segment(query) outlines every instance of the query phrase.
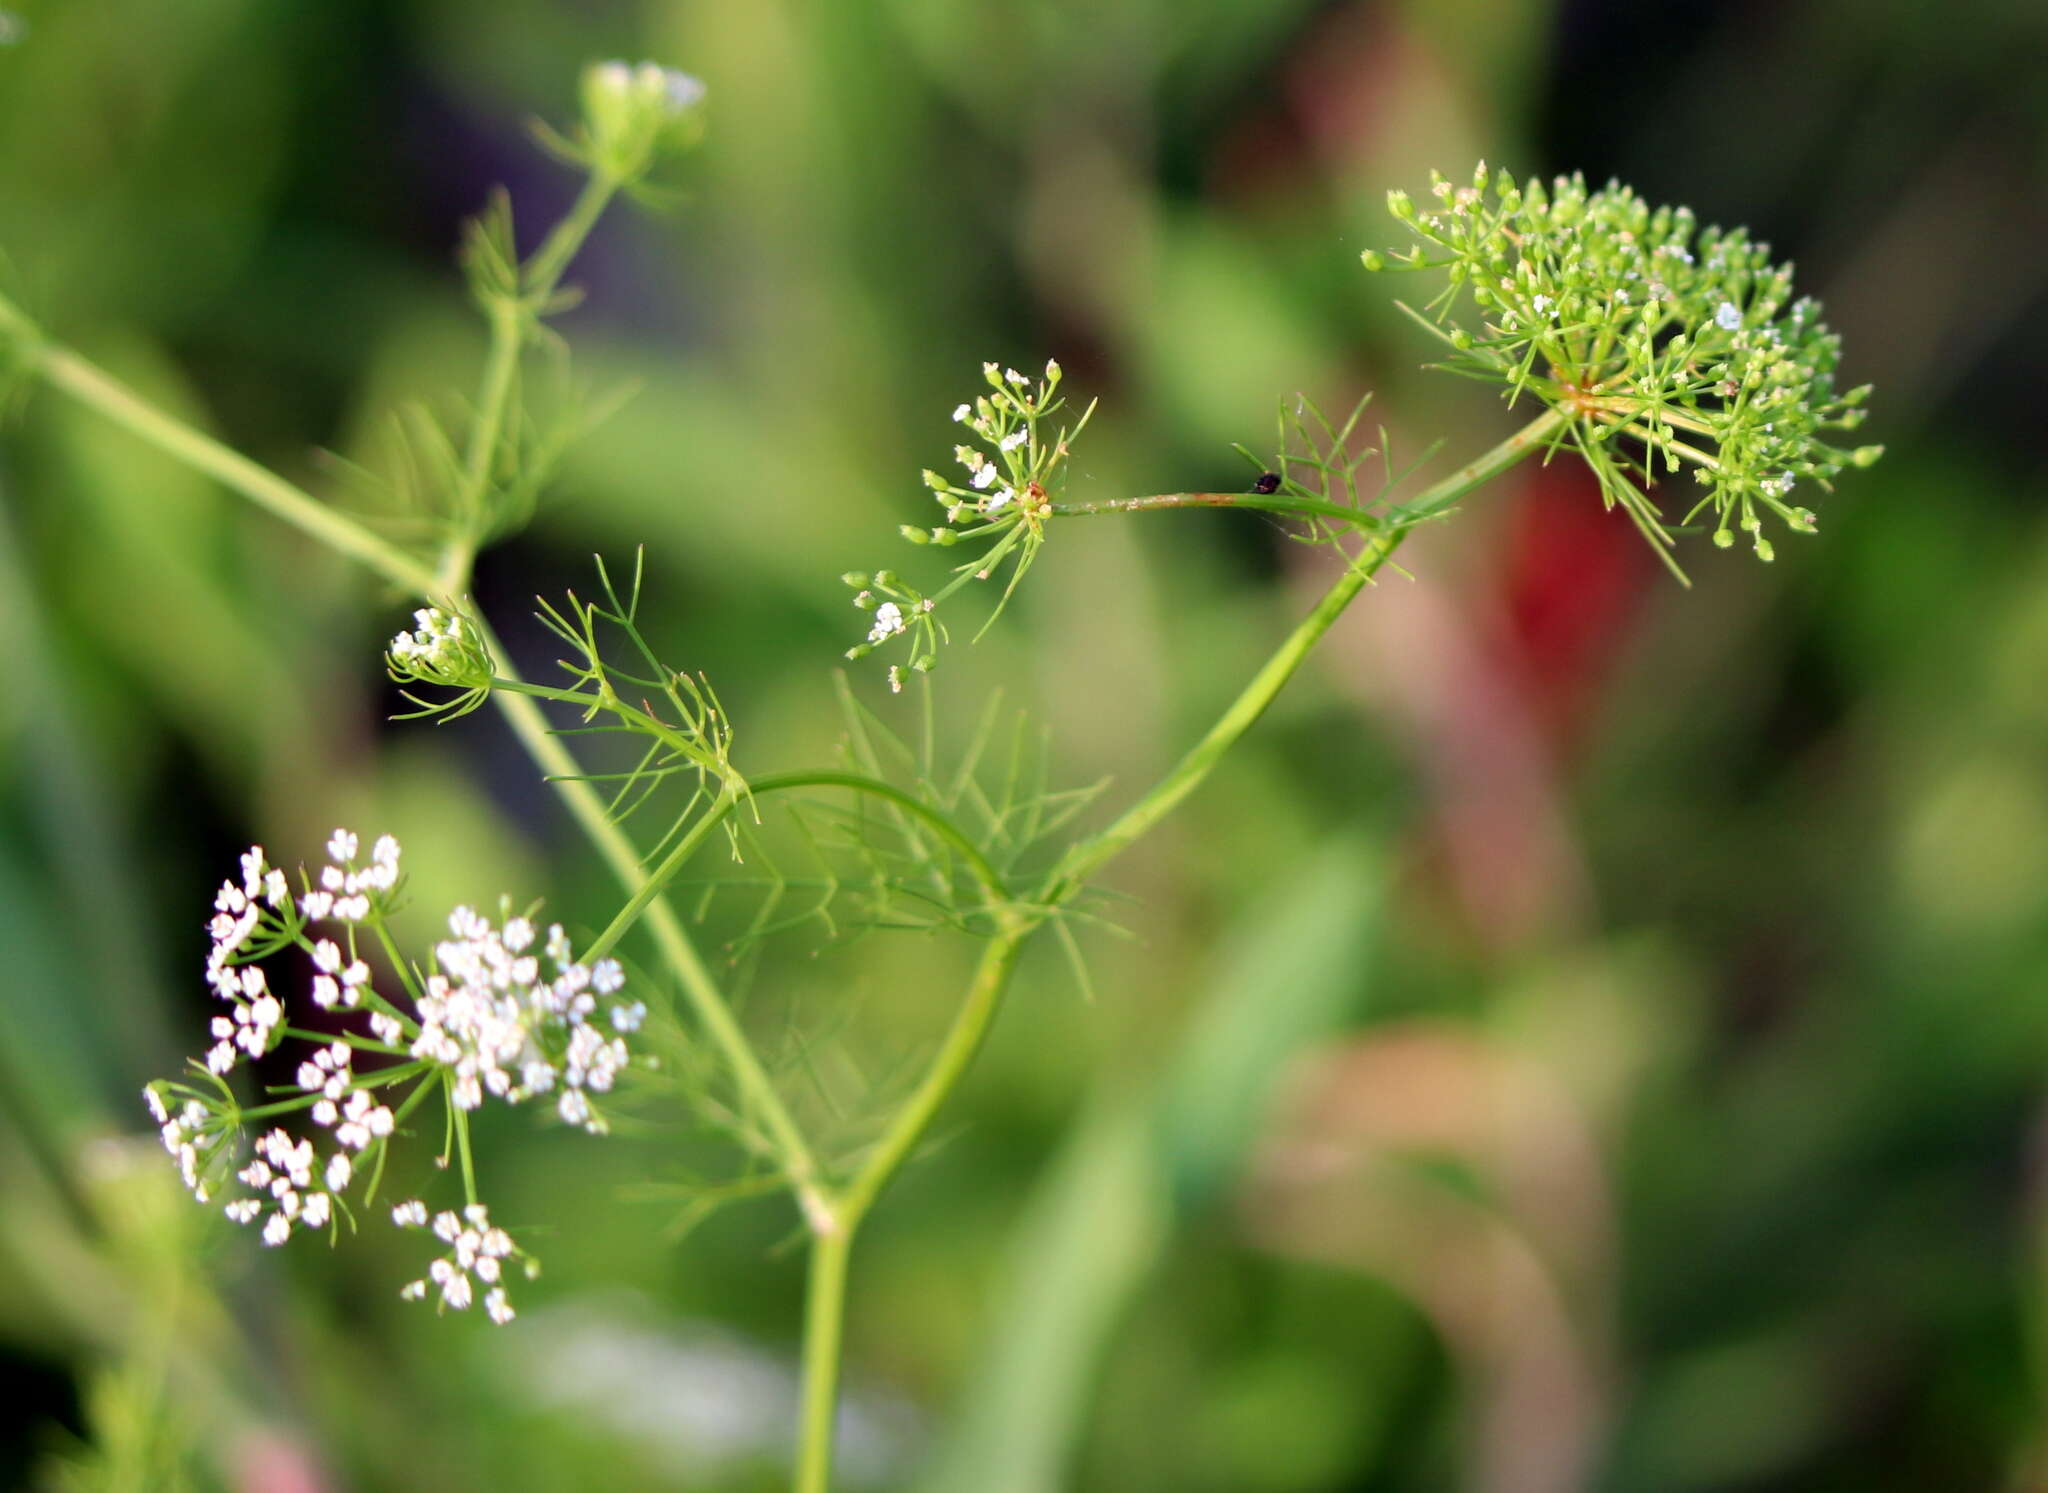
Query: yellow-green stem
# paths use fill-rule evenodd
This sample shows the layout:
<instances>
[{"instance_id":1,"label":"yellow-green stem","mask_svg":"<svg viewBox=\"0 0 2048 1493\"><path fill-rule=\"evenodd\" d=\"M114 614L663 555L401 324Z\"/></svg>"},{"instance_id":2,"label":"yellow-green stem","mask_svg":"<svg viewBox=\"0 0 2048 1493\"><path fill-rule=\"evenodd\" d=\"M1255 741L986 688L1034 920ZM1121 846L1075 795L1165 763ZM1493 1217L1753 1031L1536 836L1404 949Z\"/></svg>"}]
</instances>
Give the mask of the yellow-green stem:
<instances>
[{"instance_id":1,"label":"yellow-green stem","mask_svg":"<svg viewBox=\"0 0 2048 1493\"><path fill-rule=\"evenodd\" d=\"M837 1394L851 1233L842 1231L815 1231L810 1248L806 1301L802 1390L802 1409L794 1485L795 1493L830 1493Z\"/></svg>"},{"instance_id":2,"label":"yellow-green stem","mask_svg":"<svg viewBox=\"0 0 2048 1493\"><path fill-rule=\"evenodd\" d=\"M48 384L80 401L144 441L217 480L303 532L363 564L402 590L426 597L435 587L435 575L402 549L213 438L161 412L114 377L65 347L44 343L32 352L33 368Z\"/></svg>"}]
</instances>

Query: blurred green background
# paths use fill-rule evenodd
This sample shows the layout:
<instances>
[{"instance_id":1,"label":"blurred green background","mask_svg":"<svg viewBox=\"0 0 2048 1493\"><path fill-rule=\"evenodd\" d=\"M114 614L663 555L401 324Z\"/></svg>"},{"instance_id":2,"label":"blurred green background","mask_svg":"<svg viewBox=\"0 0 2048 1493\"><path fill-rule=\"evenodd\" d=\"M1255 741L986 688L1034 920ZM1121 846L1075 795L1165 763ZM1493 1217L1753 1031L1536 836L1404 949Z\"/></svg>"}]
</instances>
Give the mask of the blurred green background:
<instances>
[{"instance_id":1,"label":"blurred green background","mask_svg":"<svg viewBox=\"0 0 2048 1493\"><path fill-rule=\"evenodd\" d=\"M714 123L679 212L611 217L576 272L589 301L561 323L585 372L643 388L577 453L533 527L483 560L478 593L531 673L552 658L523 603L645 543L654 637L720 687L755 773L831 759L835 655L861 631L838 572L917 560L897 542L985 357L1029 368L1050 354L1103 406L1076 458L1077 495L1238 485L1282 395L1342 406L1370 387L1397 454L1474 452L1508 427L1487 390L1438 376L1358 250L1391 242L1382 193L1474 162L1609 177L1771 239L1845 336L1847 381L1879 385L1867 437L1890 446L1770 568L1697 545L1681 592L1574 471L1521 472L1418 541L1208 787L1105 879L1128 937L1086 936L1096 998L1039 949L933 1150L879 1209L854 1265L845 1486L944 1492L2048 1488L2048 480L2040 414L2048 308L2048 13L2032 0L1763 0L1707 7L1606 0L1060 0L682 4L682 0L40 0L0 50L0 241L9 287L53 330L166 404L326 494L394 401L469 388L482 341L451 260L461 220L504 181L532 230L576 185L530 144L528 118L566 119L585 59L652 56L707 80ZM802 1267L781 1202L725 1211L674 1243L675 1204L624 1194L719 1164L695 1138L485 1130L493 1211L536 1229L549 1270L505 1332L400 1306L394 1286L418 1267L391 1231L271 1253L187 1203L149 1137L137 1089L198 1049L209 889L253 839L296 861L340 822L405 840L426 909L510 891L585 929L609 916L609 885L494 717L396 727L375 655L405 610L346 564L56 398L36 393L0 434L0 1362L0 1485L310 1489L773 1489L784 1475ZM1057 778L1130 792L1168 764L1304 608L1328 562L1254 517L1166 515L1064 526L1003 622L933 678L941 717L970 719L994 689L1050 730ZM843 1073L882 1072L936 1033L964 950L874 943L818 974L798 938L755 981L756 1019L816 1021Z\"/></svg>"}]
</instances>

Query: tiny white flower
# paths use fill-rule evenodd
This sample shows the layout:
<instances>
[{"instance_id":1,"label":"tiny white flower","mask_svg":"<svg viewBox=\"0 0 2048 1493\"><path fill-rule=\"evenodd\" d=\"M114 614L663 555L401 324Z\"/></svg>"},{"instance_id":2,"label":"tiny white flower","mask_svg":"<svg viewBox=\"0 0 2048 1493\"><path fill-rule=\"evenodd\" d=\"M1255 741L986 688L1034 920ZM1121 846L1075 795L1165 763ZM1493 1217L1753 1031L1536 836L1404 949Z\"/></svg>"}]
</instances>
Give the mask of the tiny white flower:
<instances>
[{"instance_id":1,"label":"tiny white flower","mask_svg":"<svg viewBox=\"0 0 2048 1493\"><path fill-rule=\"evenodd\" d=\"M876 609L869 637L870 642L880 642L904 630L905 625L900 607L895 602L885 601Z\"/></svg>"},{"instance_id":2,"label":"tiny white flower","mask_svg":"<svg viewBox=\"0 0 2048 1493\"><path fill-rule=\"evenodd\" d=\"M1731 302L1723 302L1715 313L1715 322L1721 329L1729 331L1738 330L1742 325L1742 316L1740 310Z\"/></svg>"},{"instance_id":3,"label":"tiny white flower","mask_svg":"<svg viewBox=\"0 0 2048 1493\"><path fill-rule=\"evenodd\" d=\"M358 841L357 836L349 830L337 828L327 843L326 849L331 860L344 863L353 861L357 853Z\"/></svg>"},{"instance_id":4,"label":"tiny white flower","mask_svg":"<svg viewBox=\"0 0 2048 1493\"><path fill-rule=\"evenodd\" d=\"M265 1245L274 1247L283 1244L291 1235L291 1222L282 1212L270 1214L262 1233L262 1241Z\"/></svg>"},{"instance_id":5,"label":"tiny white flower","mask_svg":"<svg viewBox=\"0 0 2048 1493\"><path fill-rule=\"evenodd\" d=\"M1028 428L1021 427L999 441L999 448L1005 452L1012 451L1025 444L1029 437Z\"/></svg>"},{"instance_id":6,"label":"tiny white flower","mask_svg":"<svg viewBox=\"0 0 2048 1493\"><path fill-rule=\"evenodd\" d=\"M966 403L961 403L955 409L952 416L954 421L964 423L972 417L972 408Z\"/></svg>"}]
</instances>

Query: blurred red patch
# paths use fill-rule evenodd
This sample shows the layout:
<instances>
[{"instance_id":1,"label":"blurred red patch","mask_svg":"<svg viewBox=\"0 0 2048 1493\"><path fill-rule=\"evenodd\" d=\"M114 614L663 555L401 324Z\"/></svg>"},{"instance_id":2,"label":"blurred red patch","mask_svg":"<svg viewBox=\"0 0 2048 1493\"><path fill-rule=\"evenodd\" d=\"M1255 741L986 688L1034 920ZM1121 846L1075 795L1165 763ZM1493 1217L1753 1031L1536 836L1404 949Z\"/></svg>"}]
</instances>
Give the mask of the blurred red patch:
<instances>
[{"instance_id":1,"label":"blurred red patch","mask_svg":"<svg viewBox=\"0 0 2048 1493\"><path fill-rule=\"evenodd\" d=\"M1568 752L1576 743L1612 667L1629 622L1645 591L1664 571L1626 515L1603 508L1596 482L1574 461L1531 470L1511 508L1499 584L1506 635L1502 654L1536 722L1557 752Z\"/></svg>"}]
</instances>

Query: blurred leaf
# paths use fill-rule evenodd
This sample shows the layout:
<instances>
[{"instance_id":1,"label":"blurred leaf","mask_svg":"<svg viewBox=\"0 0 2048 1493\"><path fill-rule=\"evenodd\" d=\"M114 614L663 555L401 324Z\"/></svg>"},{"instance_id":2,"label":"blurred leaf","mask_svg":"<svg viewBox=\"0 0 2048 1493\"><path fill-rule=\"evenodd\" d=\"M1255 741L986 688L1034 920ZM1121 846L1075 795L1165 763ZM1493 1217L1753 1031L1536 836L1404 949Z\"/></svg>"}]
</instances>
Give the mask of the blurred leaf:
<instances>
[{"instance_id":1,"label":"blurred leaf","mask_svg":"<svg viewBox=\"0 0 2048 1493\"><path fill-rule=\"evenodd\" d=\"M1176 1210L1203 1208L1226 1186L1263 1127L1267 1100L1282 1065L1303 1047L1334 1029L1364 984L1383 892L1378 857L1353 841L1339 840L1296 879L1246 908L1180 1046L1157 1081L1106 1085L1075 1126L1020 1221L1005 1305L961 1409L918 1486L938 1493L970 1487L985 1493L1051 1493L1066 1486L1063 1468L1085 1423L1095 1365L1129 1301L1158 1257Z\"/></svg>"}]
</instances>

